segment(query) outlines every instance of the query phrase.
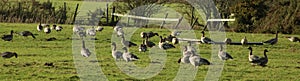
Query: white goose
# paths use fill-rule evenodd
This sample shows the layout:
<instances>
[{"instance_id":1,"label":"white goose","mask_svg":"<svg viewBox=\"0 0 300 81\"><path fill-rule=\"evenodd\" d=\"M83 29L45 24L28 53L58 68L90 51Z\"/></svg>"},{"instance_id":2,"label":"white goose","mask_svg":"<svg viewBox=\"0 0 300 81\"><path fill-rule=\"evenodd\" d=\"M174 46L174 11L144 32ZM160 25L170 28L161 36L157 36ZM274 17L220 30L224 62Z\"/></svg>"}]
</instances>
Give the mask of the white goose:
<instances>
[{"instance_id":1,"label":"white goose","mask_svg":"<svg viewBox=\"0 0 300 81\"><path fill-rule=\"evenodd\" d=\"M91 55L91 51L90 53L89 48L88 50L85 46L85 41L83 39L82 42L81 55L84 57L89 57Z\"/></svg>"},{"instance_id":2,"label":"white goose","mask_svg":"<svg viewBox=\"0 0 300 81\"><path fill-rule=\"evenodd\" d=\"M115 42L112 42L111 47L112 45L112 56L117 62L118 59L122 59L122 52L116 50L116 46Z\"/></svg>"},{"instance_id":3,"label":"white goose","mask_svg":"<svg viewBox=\"0 0 300 81\"><path fill-rule=\"evenodd\" d=\"M228 53L224 51L223 52L223 47L221 43L220 45L220 49L218 55L218 57L222 60L226 60L233 59L233 57Z\"/></svg>"},{"instance_id":4,"label":"white goose","mask_svg":"<svg viewBox=\"0 0 300 81\"><path fill-rule=\"evenodd\" d=\"M241 41L242 46L243 45L246 45L248 42L246 36L244 36L244 37Z\"/></svg>"},{"instance_id":5,"label":"white goose","mask_svg":"<svg viewBox=\"0 0 300 81\"><path fill-rule=\"evenodd\" d=\"M126 62L138 60L139 58L135 55L129 52L127 48L125 47L123 48L124 52L122 56L123 58Z\"/></svg>"}]
</instances>

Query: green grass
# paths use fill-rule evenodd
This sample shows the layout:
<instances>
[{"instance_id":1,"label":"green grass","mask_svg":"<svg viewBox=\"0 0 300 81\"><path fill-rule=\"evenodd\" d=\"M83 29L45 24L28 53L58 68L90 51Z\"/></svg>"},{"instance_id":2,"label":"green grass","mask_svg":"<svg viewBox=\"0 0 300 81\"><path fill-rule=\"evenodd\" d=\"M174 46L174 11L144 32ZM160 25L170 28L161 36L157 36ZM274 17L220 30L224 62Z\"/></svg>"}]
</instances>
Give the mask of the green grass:
<instances>
[{"instance_id":1,"label":"green grass","mask_svg":"<svg viewBox=\"0 0 300 81\"><path fill-rule=\"evenodd\" d=\"M64 28L62 32L53 31L47 35L42 32L36 31L36 24L6 23L0 23L0 35L9 34L10 29L19 32L25 30L33 32L37 38L33 39L30 37L25 37L18 35L14 35L13 41L11 42L0 40L0 52L11 51L19 53L19 58L0 59L0 80L10 81L19 80L33 81L34 80L42 81L55 80L59 81L70 80L79 80L76 68L74 64L74 56L72 52L72 40L66 38L72 38L72 25L63 25ZM267 67L251 66L248 62L248 53L247 46L226 45L226 50L236 59L227 61L225 63L220 80L229 80L233 81L242 80L242 81L249 80L270 80L277 81L281 80L294 81L298 81L300 69L299 62L300 43L294 43L287 40L284 36L293 36L289 35L279 34L279 40L278 44L271 46L273 45L252 46L255 55L262 56L264 49L268 49L269 62ZM111 49L110 45L112 32L112 27L105 27L103 32L97 32L97 39L95 42L95 49L96 53L92 53L97 57L101 69L108 79L112 81L119 80L136 80L136 78L128 76L117 67L115 62L111 55ZM165 80L169 81L174 79L180 66L177 62L177 60L181 55L180 48L167 50L167 58L164 66L161 72L151 78L140 80L146 80L150 81L155 80ZM226 37L230 38L237 42L245 36L251 41L256 42L261 41L272 38L276 35L270 34L260 34L240 33L226 32ZM133 62L140 67L147 67L150 63L149 53L139 53L137 49L139 47L134 47L129 50L143 59ZM136 30L131 40L138 44L142 41L138 34L142 31L155 31L164 36L170 33L170 31L165 29L143 28ZM212 49L211 45L204 44L200 44L198 53L200 53L203 58L206 58L210 61ZM195 79L198 81L204 80L209 66L199 66ZM54 67L43 66L45 62L50 62L54 63ZM46 41L44 40L51 37L59 39L55 41ZM159 37L155 37L150 40L157 44ZM200 30L195 30L198 39L200 37ZM292 35L296 37L300 35ZM180 47L180 44L175 46Z\"/></svg>"}]
</instances>

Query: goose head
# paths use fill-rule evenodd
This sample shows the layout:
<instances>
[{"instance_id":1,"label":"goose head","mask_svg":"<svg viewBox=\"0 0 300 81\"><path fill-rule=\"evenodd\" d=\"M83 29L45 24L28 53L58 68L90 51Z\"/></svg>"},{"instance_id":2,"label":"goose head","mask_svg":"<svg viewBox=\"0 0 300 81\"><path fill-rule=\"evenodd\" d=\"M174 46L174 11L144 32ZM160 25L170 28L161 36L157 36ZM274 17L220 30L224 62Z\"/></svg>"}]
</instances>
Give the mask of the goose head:
<instances>
[{"instance_id":1,"label":"goose head","mask_svg":"<svg viewBox=\"0 0 300 81\"><path fill-rule=\"evenodd\" d=\"M252 51L252 47L248 47L248 49Z\"/></svg>"},{"instance_id":2,"label":"goose head","mask_svg":"<svg viewBox=\"0 0 300 81\"><path fill-rule=\"evenodd\" d=\"M269 52L266 48L264 51L265 52Z\"/></svg>"}]
</instances>

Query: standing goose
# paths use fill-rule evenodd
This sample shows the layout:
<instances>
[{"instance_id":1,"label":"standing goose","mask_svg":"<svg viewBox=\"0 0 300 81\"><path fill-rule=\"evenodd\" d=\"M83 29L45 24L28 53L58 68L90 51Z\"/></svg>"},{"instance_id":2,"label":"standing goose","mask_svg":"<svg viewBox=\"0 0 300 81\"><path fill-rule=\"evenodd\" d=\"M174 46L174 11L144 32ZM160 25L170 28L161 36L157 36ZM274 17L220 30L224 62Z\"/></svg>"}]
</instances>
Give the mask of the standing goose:
<instances>
[{"instance_id":1,"label":"standing goose","mask_svg":"<svg viewBox=\"0 0 300 81\"><path fill-rule=\"evenodd\" d=\"M43 25L42 27L41 21L38 26L37 24L37 29L39 32L43 30Z\"/></svg>"},{"instance_id":2,"label":"standing goose","mask_svg":"<svg viewBox=\"0 0 300 81\"><path fill-rule=\"evenodd\" d=\"M214 41L207 37L205 37L205 32L204 31L200 32L202 33L201 42L204 43L208 44L209 43L214 43Z\"/></svg>"},{"instance_id":3,"label":"standing goose","mask_svg":"<svg viewBox=\"0 0 300 81\"><path fill-rule=\"evenodd\" d=\"M252 47L247 48L249 49L249 54L248 58L252 65L254 63L252 62L257 62L259 59L259 57L255 55L252 54L253 49L252 48Z\"/></svg>"},{"instance_id":4,"label":"standing goose","mask_svg":"<svg viewBox=\"0 0 300 81\"><path fill-rule=\"evenodd\" d=\"M244 37L241 41L242 46L243 45L246 45L248 42L246 38L246 36L244 36Z\"/></svg>"},{"instance_id":5,"label":"standing goose","mask_svg":"<svg viewBox=\"0 0 300 81\"><path fill-rule=\"evenodd\" d=\"M31 37L35 39L36 37L29 31L24 31L19 33L21 36L25 36L25 37L29 36L33 36Z\"/></svg>"},{"instance_id":6,"label":"standing goose","mask_svg":"<svg viewBox=\"0 0 300 81\"><path fill-rule=\"evenodd\" d=\"M162 36L160 36L159 48L165 50L172 48L175 48L175 46L171 44L167 43L163 40Z\"/></svg>"},{"instance_id":7,"label":"standing goose","mask_svg":"<svg viewBox=\"0 0 300 81\"><path fill-rule=\"evenodd\" d=\"M133 54L128 51L128 48L124 47L123 48L124 52L122 56L125 61L127 62L136 60L140 59L135 55Z\"/></svg>"},{"instance_id":8,"label":"standing goose","mask_svg":"<svg viewBox=\"0 0 300 81\"><path fill-rule=\"evenodd\" d=\"M290 40L292 42L300 42L300 39L297 37L293 37L295 36L291 37L285 37L289 39L287 40Z\"/></svg>"},{"instance_id":9,"label":"standing goose","mask_svg":"<svg viewBox=\"0 0 300 81\"><path fill-rule=\"evenodd\" d=\"M84 57L89 57L91 55L91 51L90 53L89 48L88 50L85 46L85 41L83 39L82 42L81 55Z\"/></svg>"},{"instance_id":10,"label":"standing goose","mask_svg":"<svg viewBox=\"0 0 300 81\"><path fill-rule=\"evenodd\" d=\"M228 53L224 51L223 52L223 47L221 43L220 45L220 49L218 55L218 57L222 60L226 60L233 59L233 57Z\"/></svg>"},{"instance_id":11,"label":"standing goose","mask_svg":"<svg viewBox=\"0 0 300 81\"><path fill-rule=\"evenodd\" d=\"M130 41L126 41L124 37L125 36L121 36L122 40L121 38L121 42L124 47L129 47L136 46L138 45Z\"/></svg>"},{"instance_id":12,"label":"standing goose","mask_svg":"<svg viewBox=\"0 0 300 81\"><path fill-rule=\"evenodd\" d=\"M51 33L51 30L48 26L44 28L44 32L47 34Z\"/></svg>"},{"instance_id":13,"label":"standing goose","mask_svg":"<svg viewBox=\"0 0 300 81\"><path fill-rule=\"evenodd\" d=\"M115 60L122 59L122 52L116 50L116 46L115 42L112 42L111 46L112 44L112 56Z\"/></svg>"},{"instance_id":14,"label":"standing goose","mask_svg":"<svg viewBox=\"0 0 300 81\"><path fill-rule=\"evenodd\" d=\"M18 55L16 54L18 53L12 52L3 52L5 53L1 53L1 56L4 58L10 58L14 56L15 56L16 59Z\"/></svg>"},{"instance_id":15,"label":"standing goose","mask_svg":"<svg viewBox=\"0 0 300 81\"><path fill-rule=\"evenodd\" d=\"M149 37L146 37L146 40L144 41L146 46L150 47L151 48L156 45L156 44L150 41L149 42Z\"/></svg>"},{"instance_id":16,"label":"standing goose","mask_svg":"<svg viewBox=\"0 0 300 81\"><path fill-rule=\"evenodd\" d=\"M140 44L139 49L140 52L146 52L147 50L147 45L145 43L145 39L144 41L143 39L142 44Z\"/></svg>"},{"instance_id":17,"label":"standing goose","mask_svg":"<svg viewBox=\"0 0 300 81\"><path fill-rule=\"evenodd\" d=\"M13 30L11 30L10 35L3 35L1 38L5 41L11 41L13 38Z\"/></svg>"},{"instance_id":18,"label":"standing goose","mask_svg":"<svg viewBox=\"0 0 300 81\"><path fill-rule=\"evenodd\" d=\"M233 41L229 38L226 38L224 41L225 44L229 44Z\"/></svg>"},{"instance_id":19,"label":"standing goose","mask_svg":"<svg viewBox=\"0 0 300 81\"><path fill-rule=\"evenodd\" d=\"M276 37L272 39L268 40L262 43L267 43L272 45L277 43L278 41L278 33L280 32L276 31Z\"/></svg>"}]
</instances>

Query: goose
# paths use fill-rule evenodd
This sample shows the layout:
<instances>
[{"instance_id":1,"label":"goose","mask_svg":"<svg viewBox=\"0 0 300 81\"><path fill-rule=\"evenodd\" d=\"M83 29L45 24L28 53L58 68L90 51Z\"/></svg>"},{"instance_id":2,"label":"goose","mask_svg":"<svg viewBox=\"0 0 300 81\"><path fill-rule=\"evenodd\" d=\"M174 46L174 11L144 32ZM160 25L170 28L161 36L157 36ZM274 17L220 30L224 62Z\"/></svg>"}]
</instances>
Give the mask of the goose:
<instances>
[{"instance_id":1,"label":"goose","mask_svg":"<svg viewBox=\"0 0 300 81\"><path fill-rule=\"evenodd\" d=\"M55 30L57 26L55 23L53 26L52 24L51 31L52 29Z\"/></svg>"},{"instance_id":2,"label":"goose","mask_svg":"<svg viewBox=\"0 0 300 81\"><path fill-rule=\"evenodd\" d=\"M91 28L86 30L87 35L94 36L96 35L96 32L94 27Z\"/></svg>"},{"instance_id":3,"label":"goose","mask_svg":"<svg viewBox=\"0 0 300 81\"><path fill-rule=\"evenodd\" d=\"M188 57L194 53L193 51L188 48L188 46L183 46L183 54L184 58L185 56L189 56Z\"/></svg>"},{"instance_id":4,"label":"goose","mask_svg":"<svg viewBox=\"0 0 300 81\"><path fill-rule=\"evenodd\" d=\"M97 32L101 32L104 28L100 26L99 25L96 29Z\"/></svg>"},{"instance_id":5,"label":"goose","mask_svg":"<svg viewBox=\"0 0 300 81\"><path fill-rule=\"evenodd\" d=\"M44 30L45 33L47 34L51 33L51 29L49 27L45 27Z\"/></svg>"},{"instance_id":6,"label":"goose","mask_svg":"<svg viewBox=\"0 0 300 81\"><path fill-rule=\"evenodd\" d=\"M218 55L218 57L222 60L226 60L233 59L233 57L228 53L224 51L223 52L223 47L221 43L220 45L220 49Z\"/></svg>"},{"instance_id":7,"label":"goose","mask_svg":"<svg viewBox=\"0 0 300 81\"><path fill-rule=\"evenodd\" d=\"M205 37L205 32L204 31L200 32L202 33L201 42L204 43L208 44L209 43L214 43L214 41L207 37Z\"/></svg>"},{"instance_id":8,"label":"goose","mask_svg":"<svg viewBox=\"0 0 300 81\"><path fill-rule=\"evenodd\" d=\"M160 36L159 48L165 50L172 48L175 48L175 46L171 44L167 43L163 40L162 36Z\"/></svg>"},{"instance_id":9,"label":"goose","mask_svg":"<svg viewBox=\"0 0 300 81\"><path fill-rule=\"evenodd\" d=\"M142 44L140 44L139 49L140 52L144 52L147 51L147 45L145 43L145 39L144 41L143 39Z\"/></svg>"},{"instance_id":10,"label":"goose","mask_svg":"<svg viewBox=\"0 0 300 81\"><path fill-rule=\"evenodd\" d=\"M155 33L151 31L147 33L147 37L150 38L155 36L159 36L159 34L157 33Z\"/></svg>"},{"instance_id":11,"label":"goose","mask_svg":"<svg viewBox=\"0 0 300 81\"><path fill-rule=\"evenodd\" d=\"M259 57L255 55L253 55L252 51L253 51L252 47L248 47L249 53L249 54L248 58L250 62L254 62L259 60Z\"/></svg>"},{"instance_id":12,"label":"goose","mask_svg":"<svg viewBox=\"0 0 300 81\"><path fill-rule=\"evenodd\" d=\"M25 36L25 37L29 36L33 36L31 37L35 39L36 37L29 31L23 31L19 33L21 36Z\"/></svg>"},{"instance_id":13,"label":"goose","mask_svg":"<svg viewBox=\"0 0 300 81\"><path fill-rule=\"evenodd\" d=\"M297 37L285 37L289 39L287 40L290 40L292 42L300 42L300 39Z\"/></svg>"},{"instance_id":14,"label":"goose","mask_svg":"<svg viewBox=\"0 0 300 81\"><path fill-rule=\"evenodd\" d=\"M195 67L197 68L198 66L205 65L210 65L211 63L206 59L200 57L200 56L193 53L189 58L190 63Z\"/></svg>"},{"instance_id":15,"label":"goose","mask_svg":"<svg viewBox=\"0 0 300 81\"><path fill-rule=\"evenodd\" d=\"M225 44L229 44L233 41L229 38L226 38L224 41Z\"/></svg>"},{"instance_id":16,"label":"goose","mask_svg":"<svg viewBox=\"0 0 300 81\"><path fill-rule=\"evenodd\" d=\"M136 46L138 45L130 41L126 41L124 37L125 36L121 36L122 40L121 38L121 42L124 47L129 47Z\"/></svg>"},{"instance_id":17,"label":"goose","mask_svg":"<svg viewBox=\"0 0 300 81\"><path fill-rule=\"evenodd\" d=\"M81 27L77 25L73 27L73 33L79 33L80 31L84 31L86 29L83 27Z\"/></svg>"},{"instance_id":18,"label":"goose","mask_svg":"<svg viewBox=\"0 0 300 81\"><path fill-rule=\"evenodd\" d=\"M1 56L4 58L10 58L14 56L15 56L16 59L18 55L16 54L18 53L12 52L3 52L5 53L1 53Z\"/></svg>"},{"instance_id":19,"label":"goose","mask_svg":"<svg viewBox=\"0 0 300 81\"><path fill-rule=\"evenodd\" d=\"M176 38L172 38L172 44L178 44L179 42L180 41Z\"/></svg>"},{"instance_id":20,"label":"goose","mask_svg":"<svg viewBox=\"0 0 300 81\"><path fill-rule=\"evenodd\" d=\"M115 60L122 59L122 52L116 50L116 46L115 42L112 42L111 46L112 44L112 56Z\"/></svg>"},{"instance_id":21,"label":"goose","mask_svg":"<svg viewBox=\"0 0 300 81\"><path fill-rule=\"evenodd\" d=\"M266 52L268 52L268 50L266 48L264 51L264 57L262 57L259 59L260 61L258 65L263 66L265 66L268 62L268 58Z\"/></svg>"},{"instance_id":22,"label":"goose","mask_svg":"<svg viewBox=\"0 0 300 81\"><path fill-rule=\"evenodd\" d=\"M55 28L56 31L60 31L64 28L61 26L59 26Z\"/></svg>"},{"instance_id":23,"label":"goose","mask_svg":"<svg viewBox=\"0 0 300 81\"><path fill-rule=\"evenodd\" d=\"M5 41L11 41L13 38L13 32L15 31L11 30L10 35L3 35L1 38Z\"/></svg>"},{"instance_id":24,"label":"goose","mask_svg":"<svg viewBox=\"0 0 300 81\"><path fill-rule=\"evenodd\" d=\"M246 36L244 36L244 37L241 41L242 46L243 45L246 45L248 42L246 38Z\"/></svg>"},{"instance_id":25,"label":"goose","mask_svg":"<svg viewBox=\"0 0 300 81\"><path fill-rule=\"evenodd\" d=\"M42 27L41 21L38 26L37 24L37 29L39 32L43 30L43 25Z\"/></svg>"},{"instance_id":26,"label":"goose","mask_svg":"<svg viewBox=\"0 0 300 81\"><path fill-rule=\"evenodd\" d=\"M138 60L139 58L135 55L129 52L127 48L125 47L123 47L124 52L122 56L123 58L126 62Z\"/></svg>"},{"instance_id":27,"label":"goose","mask_svg":"<svg viewBox=\"0 0 300 81\"><path fill-rule=\"evenodd\" d=\"M166 40L164 41L173 42L174 37L175 38L174 43L176 40L176 38L178 42L178 39L174 36L170 35L164 39Z\"/></svg>"},{"instance_id":28,"label":"goose","mask_svg":"<svg viewBox=\"0 0 300 81\"><path fill-rule=\"evenodd\" d=\"M118 28L116 32L117 32L117 37L124 36L124 32L122 28Z\"/></svg>"},{"instance_id":29,"label":"goose","mask_svg":"<svg viewBox=\"0 0 300 81\"><path fill-rule=\"evenodd\" d=\"M149 37L146 37L146 40L144 41L146 46L150 47L151 48L156 45L156 44L150 41L149 42Z\"/></svg>"},{"instance_id":30,"label":"goose","mask_svg":"<svg viewBox=\"0 0 300 81\"><path fill-rule=\"evenodd\" d=\"M183 56L183 57L178 59L178 63L190 63L189 57L191 56Z\"/></svg>"},{"instance_id":31,"label":"goose","mask_svg":"<svg viewBox=\"0 0 300 81\"><path fill-rule=\"evenodd\" d=\"M83 39L82 42L81 55L84 57L89 57L91 55L91 51L90 53L89 48L88 50L85 46L85 41Z\"/></svg>"},{"instance_id":32,"label":"goose","mask_svg":"<svg viewBox=\"0 0 300 81\"><path fill-rule=\"evenodd\" d=\"M147 33L145 32L141 32L140 34L141 38L146 38L147 37Z\"/></svg>"},{"instance_id":33,"label":"goose","mask_svg":"<svg viewBox=\"0 0 300 81\"><path fill-rule=\"evenodd\" d=\"M182 31L175 31L171 32L171 35L175 37L180 35Z\"/></svg>"},{"instance_id":34,"label":"goose","mask_svg":"<svg viewBox=\"0 0 300 81\"><path fill-rule=\"evenodd\" d=\"M278 33L280 32L276 31L276 37L272 39L268 40L262 43L267 43L272 45L277 43L278 41Z\"/></svg>"}]
</instances>

